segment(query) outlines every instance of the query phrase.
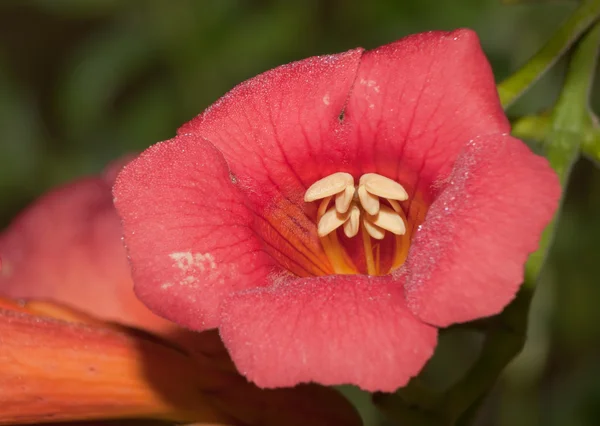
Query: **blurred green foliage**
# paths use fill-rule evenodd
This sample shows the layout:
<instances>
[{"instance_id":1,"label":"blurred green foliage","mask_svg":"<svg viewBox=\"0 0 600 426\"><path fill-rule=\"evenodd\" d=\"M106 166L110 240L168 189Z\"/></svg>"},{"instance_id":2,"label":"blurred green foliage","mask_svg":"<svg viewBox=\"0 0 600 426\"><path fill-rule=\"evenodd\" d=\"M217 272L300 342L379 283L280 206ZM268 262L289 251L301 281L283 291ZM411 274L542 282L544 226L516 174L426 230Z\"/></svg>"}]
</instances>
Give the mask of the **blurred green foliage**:
<instances>
[{"instance_id":1,"label":"blurred green foliage","mask_svg":"<svg viewBox=\"0 0 600 426\"><path fill-rule=\"evenodd\" d=\"M509 7L496 0L330 0L176 0L3 0L0 4L0 228L6 226L14 215L39 194L76 176L98 172L109 160L171 137L179 125L196 115L236 84L276 65L313 55L341 51L360 46L373 48L412 33L435 29L473 28L478 32L499 80L507 76L539 48L575 4L567 2L530 2ZM600 424L600 308L600 281L595 270L600 257L600 172L587 161L580 161L575 171L551 259L546 269L532 310L530 336L526 350L510 367L480 413L478 424L505 426L584 426ZM560 88L563 68L561 63L509 111L513 116L550 107ZM441 342L446 361L434 367L446 372L449 381L458 376L456 366L472 358L476 341L460 335ZM351 391L363 410L368 424L374 425L381 421L362 393ZM530 209L527 200L515 200L514 208Z\"/></svg>"}]
</instances>

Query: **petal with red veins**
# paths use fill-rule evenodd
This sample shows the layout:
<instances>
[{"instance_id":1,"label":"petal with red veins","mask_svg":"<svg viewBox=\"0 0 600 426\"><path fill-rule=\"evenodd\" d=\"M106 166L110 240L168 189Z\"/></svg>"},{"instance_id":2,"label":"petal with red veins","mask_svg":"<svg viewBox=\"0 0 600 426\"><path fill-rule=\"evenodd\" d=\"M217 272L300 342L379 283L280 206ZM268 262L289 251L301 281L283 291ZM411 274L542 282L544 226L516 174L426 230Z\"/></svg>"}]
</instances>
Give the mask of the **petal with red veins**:
<instances>
[{"instance_id":1,"label":"petal with red veins","mask_svg":"<svg viewBox=\"0 0 600 426\"><path fill-rule=\"evenodd\" d=\"M197 330L217 327L218 323L218 310L221 299L232 292L267 284L267 275L271 268L271 259L264 252L251 227L254 217L245 204L245 200L220 153L208 142L196 135L183 136L155 145L125 167L118 177L114 189L115 205L123 221L124 238L130 258L136 293L141 300L155 312L178 323Z\"/></svg>"},{"instance_id":2,"label":"petal with red veins","mask_svg":"<svg viewBox=\"0 0 600 426\"><path fill-rule=\"evenodd\" d=\"M523 280L525 263L529 254L536 250L541 233L550 220L557 207L560 196L560 187L558 179L546 160L533 154L525 144L507 135L486 136L471 142L459 157L449 178L439 185L442 192L430 207L425 222L414 237L406 265L406 292L410 309L425 322L441 327L499 313L513 298Z\"/></svg>"},{"instance_id":3,"label":"petal with red veins","mask_svg":"<svg viewBox=\"0 0 600 426\"><path fill-rule=\"evenodd\" d=\"M368 391L392 391L406 384L411 377L417 374L432 354L436 344L437 330L421 322L406 309L401 284L390 279L361 276L329 276L288 281L272 287L246 291L230 296L224 303L220 333L239 370L258 386L267 388L292 386L298 383L315 381L327 385L353 383Z\"/></svg>"},{"instance_id":4,"label":"petal with red veins","mask_svg":"<svg viewBox=\"0 0 600 426\"><path fill-rule=\"evenodd\" d=\"M260 219L254 225L256 232L263 240L269 253L282 268L300 276L323 275L334 273L319 242L314 223L317 205L305 203L303 197L307 188L319 179L352 166L347 159L348 133L338 118L348 99L363 49L356 49L345 53L310 58L275 68L240 84L200 115L179 129L179 134L191 134L203 136L221 152L248 199L252 209Z\"/></svg>"},{"instance_id":5,"label":"petal with red veins","mask_svg":"<svg viewBox=\"0 0 600 426\"><path fill-rule=\"evenodd\" d=\"M215 145L223 154L232 171L248 189L255 203L261 205L270 204L270 197L281 192L298 198L298 204L303 204L304 191L316 181L334 172L339 172L339 163L331 164L330 158L321 158L323 151L335 151L344 156L347 142L340 126L339 116L348 99L362 53L362 49L356 49L345 53L309 58L275 68L240 84L200 115L179 129L180 134L191 133L201 135Z\"/></svg>"},{"instance_id":6,"label":"petal with red veins","mask_svg":"<svg viewBox=\"0 0 600 426\"><path fill-rule=\"evenodd\" d=\"M484 134L509 132L509 124L500 105L491 68L482 50L477 36L473 31L464 29L451 32L431 32L413 35L365 53L362 58L354 86L345 111L345 121L353 126L351 146L351 163L360 164L359 173L375 172L399 182L407 189L410 199L419 191L427 204L432 200L431 183L440 177L448 175L457 156L467 141ZM418 216L419 203L410 204L409 220Z\"/></svg>"}]
</instances>

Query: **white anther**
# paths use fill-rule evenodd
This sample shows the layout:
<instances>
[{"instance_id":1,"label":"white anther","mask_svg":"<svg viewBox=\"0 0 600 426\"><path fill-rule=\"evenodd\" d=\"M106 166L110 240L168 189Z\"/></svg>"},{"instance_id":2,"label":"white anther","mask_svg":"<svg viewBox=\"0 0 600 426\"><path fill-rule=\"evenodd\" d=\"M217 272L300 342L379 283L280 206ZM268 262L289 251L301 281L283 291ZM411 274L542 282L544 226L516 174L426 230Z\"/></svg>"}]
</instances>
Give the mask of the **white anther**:
<instances>
[{"instance_id":1,"label":"white anther","mask_svg":"<svg viewBox=\"0 0 600 426\"><path fill-rule=\"evenodd\" d=\"M329 197L325 197L321 202L318 208L317 215L318 218L322 217L325 213L330 202L332 198L332 196L327 196Z\"/></svg>"},{"instance_id":2,"label":"white anther","mask_svg":"<svg viewBox=\"0 0 600 426\"><path fill-rule=\"evenodd\" d=\"M369 193L388 199L404 201L408 199L408 195L402 185L391 179L375 173L368 173L361 176L359 183L360 186L364 186Z\"/></svg>"},{"instance_id":3,"label":"white anther","mask_svg":"<svg viewBox=\"0 0 600 426\"><path fill-rule=\"evenodd\" d=\"M356 236L359 230L360 218L360 211L359 207L353 204L350 208L348 220L344 223L343 228L345 235L349 238Z\"/></svg>"},{"instance_id":4,"label":"white anther","mask_svg":"<svg viewBox=\"0 0 600 426\"><path fill-rule=\"evenodd\" d=\"M400 212L402 209L400 204L398 201L391 199L388 200L388 201L396 213L400 213Z\"/></svg>"},{"instance_id":5,"label":"white anther","mask_svg":"<svg viewBox=\"0 0 600 426\"><path fill-rule=\"evenodd\" d=\"M384 239L386 231L402 236L406 231L402 209L398 201L406 200L408 196L402 185L386 177L373 173L364 174L360 179L358 188L356 191L352 175L342 172L338 172L319 180L309 187L304 198L306 202L321 200L318 210L318 235L323 238L343 225L343 230L348 239L357 235L361 222L367 232L373 239ZM391 207L380 202L380 197L385 198ZM333 198L335 206L329 207Z\"/></svg>"},{"instance_id":6,"label":"white anther","mask_svg":"<svg viewBox=\"0 0 600 426\"><path fill-rule=\"evenodd\" d=\"M354 191L354 179L349 173L339 172L328 176L316 182L308 188L303 199L307 202L313 201L337 194L345 190L347 186L352 186Z\"/></svg>"},{"instance_id":7,"label":"white anther","mask_svg":"<svg viewBox=\"0 0 600 426\"><path fill-rule=\"evenodd\" d=\"M379 197L368 192L364 185L360 185L358 189L358 196L361 204L365 211L371 215L375 215L379 210L380 206Z\"/></svg>"},{"instance_id":8,"label":"white anther","mask_svg":"<svg viewBox=\"0 0 600 426\"><path fill-rule=\"evenodd\" d=\"M406 230L404 222L402 218L392 209L386 205L382 205L377 215L364 218L369 222L381 228L389 231L397 235L401 235L405 234Z\"/></svg>"},{"instance_id":9,"label":"white anther","mask_svg":"<svg viewBox=\"0 0 600 426\"><path fill-rule=\"evenodd\" d=\"M331 208L325 212L319 221L318 226L318 233L319 237L323 237L327 235L341 226L348 220L349 214L347 213L342 214L338 212L335 208Z\"/></svg>"},{"instance_id":10,"label":"white anther","mask_svg":"<svg viewBox=\"0 0 600 426\"><path fill-rule=\"evenodd\" d=\"M372 238L380 240L384 238L385 236L385 230L375 225L371 222L365 217L364 219L363 217L362 223L364 227L367 232Z\"/></svg>"},{"instance_id":11,"label":"white anther","mask_svg":"<svg viewBox=\"0 0 600 426\"><path fill-rule=\"evenodd\" d=\"M353 199L355 191L354 185L350 185L345 188L343 192L337 193L335 201L336 208L339 213L343 213L347 212Z\"/></svg>"}]
</instances>

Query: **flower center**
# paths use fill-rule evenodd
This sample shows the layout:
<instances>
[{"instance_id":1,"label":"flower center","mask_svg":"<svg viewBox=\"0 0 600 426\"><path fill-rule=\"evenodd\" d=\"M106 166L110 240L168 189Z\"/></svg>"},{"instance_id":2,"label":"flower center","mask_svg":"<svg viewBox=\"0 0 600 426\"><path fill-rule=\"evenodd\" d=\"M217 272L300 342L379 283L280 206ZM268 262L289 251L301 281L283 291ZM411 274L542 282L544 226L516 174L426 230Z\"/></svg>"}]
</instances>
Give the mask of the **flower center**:
<instances>
[{"instance_id":1,"label":"flower center","mask_svg":"<svg viewBox=\"0 0 600 426\"><path fill-rule=\"evenodd\" d=\"M303 199L307 202L320 201L317 213L317 232L324 250L335 273L340 274L356 274L364 272L370 275L381 275L389 273L404 263L408 250L409 235L406 235L406 217L399 202L408 200L408 194L399 183L375 173L367 173L360 177L359 185L355 188L354 179L349 173L338 172L321 179L309 187ZM340 240L349 241L358 236L362 241L362 262L356 262L346 249L345 245ZM392 253L381 253L382 243L386 237L393 236L394 240Z\"/></svg>"}]
</instances>

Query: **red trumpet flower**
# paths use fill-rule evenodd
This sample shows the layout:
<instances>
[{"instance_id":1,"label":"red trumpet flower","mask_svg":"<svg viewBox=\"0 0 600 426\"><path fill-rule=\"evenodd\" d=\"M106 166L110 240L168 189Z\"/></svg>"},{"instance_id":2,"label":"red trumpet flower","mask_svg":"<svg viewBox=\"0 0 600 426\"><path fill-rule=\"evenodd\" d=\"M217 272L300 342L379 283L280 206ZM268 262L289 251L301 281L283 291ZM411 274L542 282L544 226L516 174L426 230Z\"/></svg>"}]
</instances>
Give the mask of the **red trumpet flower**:
<instances>
[{"instance_id":1,"label":"red trumpet flower","mask_svg":"<svg viewBox=\"0 0 600 426\"><path fill-rule=\"evenodd\" d=\"M546 160L533 154L522 142L511 137L509 124L499 103L491 69L473 31L459 30L414 35L371 51L359 49L340 54L310 58L271 70L240 85L179 130L177 137L149 148L121 171L114 189L115 203L123 222L137 296L156 313L194 330L218 329L239 371L261 387L278 387L313 381L325 384L353 383L367 390L394 391L421 370L436 346L437 328L498 313L510 302L522 281L524 264L556 208L560 193L559 182Z\"/></svg>"}]
</instances>

